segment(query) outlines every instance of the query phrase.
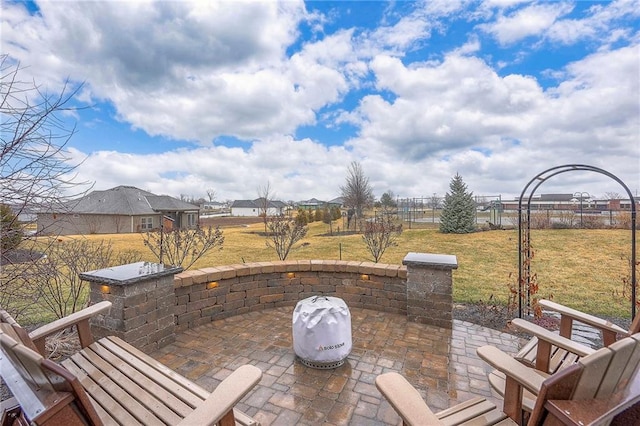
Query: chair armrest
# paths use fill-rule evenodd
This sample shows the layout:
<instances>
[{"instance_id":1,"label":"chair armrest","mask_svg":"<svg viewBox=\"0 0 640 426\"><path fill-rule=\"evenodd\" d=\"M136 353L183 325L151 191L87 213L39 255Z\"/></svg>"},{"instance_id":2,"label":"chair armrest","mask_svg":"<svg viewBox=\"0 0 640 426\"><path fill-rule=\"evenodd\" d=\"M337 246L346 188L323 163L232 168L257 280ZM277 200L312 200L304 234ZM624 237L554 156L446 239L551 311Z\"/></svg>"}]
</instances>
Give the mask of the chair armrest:
<instances>
[{"instance_id":1,"label":"chair armrest","mask_svg":"<svg viewBox=\"0 0 640 426\"><path fill-rule=\"evenodd\" d=\"M219 422L232 411L234 407L262 378L262 371L258 368L252 365L243 365L237 369L217 386L205 401L178 424L182 426L193 425L213 425Z\"/></svg>"},{"instance_id":2,"label":"chair armrest","mask_svg":"<svg viewBox=\"0 0 640 426\"><path fill-rule=\"evenodd\" d=\"M595 316L571 308L548 300L543 299L538 302L542 307L559 313L563 316L567 316L574 320L590 325L602 331L606 330L613 333L618 333L628 337L629 331L611 322Z\"/></svg>"},{"instance_id":3,"label":"chair armrest","mask_svg":"<svg viewBox=\"0 0 640 426\"><path fill-rule=\"evenodd\" d=\"M401 375L395 372L389 372L377 376L375 382L376 386L385 398L400 416L405 424L410 425L418 425L422 424L437 425L443 424L429 408L418 391Z\"/></svg>"},{"instance_id":4,"label":"chair armrest","mask_svg":"<svg viewBox=\"0 0 640 426\"><path fill-rule=\"evenodd\" d=\"M589 355L595 351L594 349L559 335L542 327L522 319L517 318L512 320L512 324L518 328L537 337L540 340L544 341L582 357Z\"/></svg>"},{"instance_id":5,"label":"chair armrest","mask_svg":"<svg viewBox=\"0 0 640 426\"><path fill-rule=\"evenodd\" d=\"M93 342L88 323L90 318L100 313L107 311L111 308L111 302L107 301L103 301L62 318L54 321L36 329L29 333L29 337L31 338L41 354L44 352L44 340L49 336L57 332L73 326L77 326L81 345L84 348Z\"/></svg>"},{"instance_id":6,"label":"chair armrest","mask_svg":"<svg viewBox=\"0 0 640 426\"><path fill-rule=\"evenodd\" d=\"M477 349L478 356L494 368L517 382L531 392L537 395L546 377L533 368L526 366L512 357L512 356L491 345L486 345Z\"/></svg>"}]
</instances>

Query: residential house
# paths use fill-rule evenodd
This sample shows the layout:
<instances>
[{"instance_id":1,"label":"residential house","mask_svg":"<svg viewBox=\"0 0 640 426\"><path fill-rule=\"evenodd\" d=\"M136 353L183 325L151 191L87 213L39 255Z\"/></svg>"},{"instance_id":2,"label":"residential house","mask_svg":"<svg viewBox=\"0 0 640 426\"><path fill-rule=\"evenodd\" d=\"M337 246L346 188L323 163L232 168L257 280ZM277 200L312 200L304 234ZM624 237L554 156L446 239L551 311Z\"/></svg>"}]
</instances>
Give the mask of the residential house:
<instances>
[{"instance_id":1,"label":"residential house","mask_svg":"<svg viewBox=\"0 0 640 426\"><path fill-rule=\"evenodd\" d=\"M235 200L231 207L231 216L258 217L265 213L264 210L265 205L264 198L260 198L253 200ZM266 213L267 216L274 216L284 214L286 207L287 207L285 203L281 201L272 200L268 200L268 205Z\"/></svg>"},{"instance_id":2,"label":"residential house","mask_svg":"<svg viewBox=\"0 0 640 426\"><path fill-rule=\"evenodd\" d=\"M321 201L316 198L312 198L308 200L298 202L296 207L305 210L312 210L328 208L330 209L336 207L341 208L343 204L343 200L341 196L330 201Z\"/></svg>"},{"instance_id":3,"label":"residential house","mask_svg":"<svg viewBox=\"0 0 640 426\"><path fill-rule=\"evenodd\" d=\"M60 208L50 211L38 213L37 222L39 234L48 235L103 234L111 233L137 233L162 228L168 230L175 227L188 229L197 227L200 207L166 195L156 195L132 186L119 186L108 190L94 191L76 200L70 201Z\"/></svg>"},{"instance_id":4,"label":"residential house","mask_svg":"<svg viewBox=\"0 0 640 426\"><path fill-rule=\"evenodd\" d=\"M201 202L200 207L202 215L215 214L229 213L229 204L226 202L210 201L206 201L202 203Z\"/></svg>"}]
</instances>

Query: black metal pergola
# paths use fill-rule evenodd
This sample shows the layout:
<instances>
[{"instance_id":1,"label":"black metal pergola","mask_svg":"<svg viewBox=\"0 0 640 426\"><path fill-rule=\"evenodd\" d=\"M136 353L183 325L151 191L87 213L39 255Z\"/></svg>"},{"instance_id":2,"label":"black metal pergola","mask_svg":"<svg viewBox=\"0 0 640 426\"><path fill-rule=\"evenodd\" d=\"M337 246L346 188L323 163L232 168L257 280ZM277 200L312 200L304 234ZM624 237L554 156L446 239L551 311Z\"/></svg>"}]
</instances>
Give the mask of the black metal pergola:
<instances>
[{"instance_id":1,"label":"black metal pergola","mask_svg":"<svg viewBox=\"0 0 640 426\"><path fill-rule=\"evenodd\" d=\"M518 244L519 258L519 285L518 289L519 303L518 307L519 311L518 317L522 317L523 311L523 300L526 296L526 307L530 305L531 263L531 229L530 218L532 197L539 187L550 178L563 173L574 171L589 171L599 173L609 177L621 185L626 192L631 202L631 257L630 261L631 273L631 317L634 318L636 314L636 203L632 193L623 181L608 171L592 166L580 164L569 164L550 168L538 174L526 184L520 196L518 208L518 218L519 240ZM523 216L523 202L526 202L526 220Z\"/></svg>"}]
</instances>

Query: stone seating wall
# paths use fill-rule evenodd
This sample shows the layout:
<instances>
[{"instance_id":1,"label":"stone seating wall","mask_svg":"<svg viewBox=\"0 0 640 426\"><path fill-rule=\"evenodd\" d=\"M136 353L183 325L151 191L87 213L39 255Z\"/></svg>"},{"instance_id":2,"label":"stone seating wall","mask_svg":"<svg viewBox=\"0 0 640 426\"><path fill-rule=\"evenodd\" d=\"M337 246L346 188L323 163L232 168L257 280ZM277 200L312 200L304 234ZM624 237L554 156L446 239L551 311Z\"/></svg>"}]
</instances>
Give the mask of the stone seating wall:
<instances>
[{"instance_id":1,"label":"stone seating wall","mask_svg":"<svg viewBox=\"0 0 640 426\"><path fill-rule=\"evenodd\" d=\"M284 306L293 306L302 299L316 295L335 296L341 298L350 306L403 314L407 314L407 299L406 284L407 270L405 266L364 262L317 260L300 261L280 261L238 264L184 271L174 276L176 332L183 331L218 319L250 312Z\"/></svg>"},{"instance_id":2,"label":"stone seating wall","mask_svg":"<svg viewBox=\"0 0 640 426\"><path fill-rule=\"evenodd\" d=\"M365 262L328 260L277 261L236 264L183 271L182 268L147 262L139 262L80 274L81 279L90 282L90 297L92 304L108 299L112 304L109 314L98 316L91 321L96 336L115 335L143 350L154 350L175 340L175 334L216 320L246 313L284 306L295 306L297 302L308 297L319 295L340 297L350 306L406 315L408 320L452 329L452 270L457 268L457 258L451 255L408 253L400 265Z\"/></svg>"}]
</instances>

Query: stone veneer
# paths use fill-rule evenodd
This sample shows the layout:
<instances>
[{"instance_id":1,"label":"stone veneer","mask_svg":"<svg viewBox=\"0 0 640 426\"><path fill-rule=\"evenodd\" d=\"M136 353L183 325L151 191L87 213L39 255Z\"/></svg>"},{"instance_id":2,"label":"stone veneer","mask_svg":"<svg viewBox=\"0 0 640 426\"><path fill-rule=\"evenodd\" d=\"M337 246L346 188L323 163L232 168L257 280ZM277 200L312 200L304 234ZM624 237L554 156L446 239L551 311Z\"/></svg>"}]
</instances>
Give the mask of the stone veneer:
<instances>
[{"instance_id":1,"label":"stone veneer","mask_svg":"<svg viewBox=\"0 0 640 426\"><path fill-rule=\"evenodd\" d=\"M412 321L448 328L452 328L452 269L457 268L456 256L416 253L408 253L401 265L365 262L325 260L283 261L247 263L189 270L144 262L82 273L81 278L90 282L92 303L110 299L113 304L110 314L99 316L91 322L98 335L115 334L144 351L153 350L173 341L176 333L226 317L283 306L293 306L302 299L317 295L335 296L344 300L348 306L404 314Z\"/></svg>"}]
</instances>

